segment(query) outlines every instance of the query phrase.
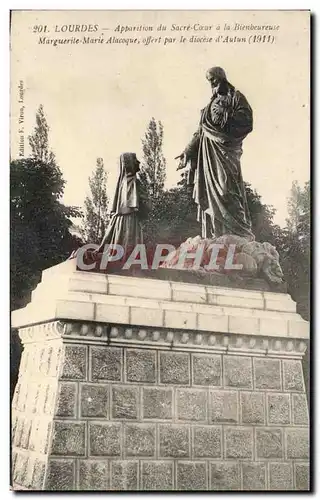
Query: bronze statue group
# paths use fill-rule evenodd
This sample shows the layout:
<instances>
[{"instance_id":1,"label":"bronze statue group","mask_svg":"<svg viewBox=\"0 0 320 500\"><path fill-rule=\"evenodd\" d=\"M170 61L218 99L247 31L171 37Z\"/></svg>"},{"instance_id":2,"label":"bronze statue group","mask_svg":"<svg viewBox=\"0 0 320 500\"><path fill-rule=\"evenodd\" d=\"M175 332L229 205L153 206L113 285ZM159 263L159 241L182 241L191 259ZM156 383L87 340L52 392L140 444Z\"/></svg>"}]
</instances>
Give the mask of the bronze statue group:
<instances>
[{"instance_id":1,"label":"bronze statue group","mask_svg":"<svg viewBox=\"0 0 320 500\"><path fill-rule=\"evenodd\" d=\"M211 86L212 96L207 106L202 110L198 128L183 153L175 158L180 160L178 170L189 165L188 180L189 186L193 186L193 198L198 208L198 220L201 224L203 239L217 238L227 235L239 237L248 242L253 242L255 238L251 229L251 222L241 170L242 143L245 137L252 131L253 125L252 110L244 95L228 81L225 71L218 66L207 70L206 77ZM112 206L110 223L99 247L89 254L91 258L103 254L105 248L121 246L123 250L122 255L124 260L135 246L143 243L141 220L146 214L148 203L145 191L137 175L141 166L135 153L126 152L120 155L120 170Z\"/></svg>"}]
</instances>

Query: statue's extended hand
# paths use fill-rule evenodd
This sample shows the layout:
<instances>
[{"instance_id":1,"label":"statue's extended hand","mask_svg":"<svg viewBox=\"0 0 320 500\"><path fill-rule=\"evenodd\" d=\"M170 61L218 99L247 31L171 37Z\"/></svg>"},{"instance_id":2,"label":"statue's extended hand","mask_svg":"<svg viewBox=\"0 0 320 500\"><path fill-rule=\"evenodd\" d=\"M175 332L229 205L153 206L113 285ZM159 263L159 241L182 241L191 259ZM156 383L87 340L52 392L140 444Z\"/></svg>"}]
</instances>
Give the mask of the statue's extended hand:
<instances>
[{"instance_id":1,"label":"statue's extended hand","mask_svg":"<svg viewBox=\"0 0 320 500\"><path fill-rule=\"evenodd\" d=\"M174 158L177 159L181 160L180 161L178 166L176 170L179 170L185 168L187 164L187 157L186 153L183 153Z\"/></svg>"}]
</instances>

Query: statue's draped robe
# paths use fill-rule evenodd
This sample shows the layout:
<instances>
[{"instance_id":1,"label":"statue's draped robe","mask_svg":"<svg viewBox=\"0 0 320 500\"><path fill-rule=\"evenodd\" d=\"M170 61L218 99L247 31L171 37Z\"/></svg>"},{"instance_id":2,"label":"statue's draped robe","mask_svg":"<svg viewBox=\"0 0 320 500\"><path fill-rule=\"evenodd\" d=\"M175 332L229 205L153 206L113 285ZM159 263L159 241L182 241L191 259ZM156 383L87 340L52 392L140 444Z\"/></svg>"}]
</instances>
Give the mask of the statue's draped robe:
<instances>
[{"instance_id":1,"label":"statue's draped robe","mask_svg":"<svg viewBox=\"0 0 320 500\"><path fill-rule=\"evenodd\" d=\"M222 112L223 119L219 121L215 119L214 109L217 102L216 98L212 98L209 104L202 110L199 128L185 151L187 158L191 160L191 170L189 174L189 180L194 183L193 198L198 206L198 220L202 222L202 237L209 237L213 235L208 232L208 222L211 222L211 231L216 236L227 234L232 234L241 236L251 240L254 239L251 229L251 222L241 170L240 160L242 153L242 141L252 129L252 110L245 97L228 83L230 100L228 109Z\"/></svg>"},{"instance_id":2,"label":"statue's draped robe","mask_svg":"<svg viewBox=\"0 0 320 500\"><path fill-rule=\"evenodd\" d=\"M136 177L135 165L136 157L128 152L120 156L120 174L118 180L111 210L112 216L104 237L99 247L99 251L103 251L105 245L109 244L122 246L124 250L124 259L132 252L135 245L143 242L142 228L140 222L144 208L143 208L146 197L141 184Z\"/></svg>"}]
</instances>

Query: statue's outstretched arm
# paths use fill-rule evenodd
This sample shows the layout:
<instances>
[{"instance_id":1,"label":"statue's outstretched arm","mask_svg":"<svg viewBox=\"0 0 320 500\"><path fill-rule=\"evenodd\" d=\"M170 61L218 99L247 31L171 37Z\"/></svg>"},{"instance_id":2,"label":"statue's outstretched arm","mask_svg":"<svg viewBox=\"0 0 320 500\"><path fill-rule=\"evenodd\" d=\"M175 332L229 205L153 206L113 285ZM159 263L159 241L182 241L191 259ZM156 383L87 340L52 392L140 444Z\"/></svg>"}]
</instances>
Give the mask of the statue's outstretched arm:
<instances>
[{"instance_id":1,"label":"statue's outstretched arm","mask_svg":"<svg viewBox=\"0 0 320 500\"><path fill-rule=\"evenodd\" d=\"M198 152L200 140L200 127L194 134L191 140L186 147L184 151L185 156L186 154L187 160L189 160L196 157Z\"/></svg>"},{"instance_id":2,"label":"statue's outstretched arm","mask_svg":"<svg viewBox=\"0 0 320 500\"><path fill-rule=\"evenodd\" d=\"M198 128L196 132L194 133L192 138L182 153L174 159L180 159L180 163L177 169L178 170L182 169L182 168L186 167L187 163L191 161L192 167L190 168L194 168L195 162L197 158L198 151L200 142L201 130L201 120ZM204 110L202 110L201 112L201 116L202 114Z\"/></svg>"}]
</instances>

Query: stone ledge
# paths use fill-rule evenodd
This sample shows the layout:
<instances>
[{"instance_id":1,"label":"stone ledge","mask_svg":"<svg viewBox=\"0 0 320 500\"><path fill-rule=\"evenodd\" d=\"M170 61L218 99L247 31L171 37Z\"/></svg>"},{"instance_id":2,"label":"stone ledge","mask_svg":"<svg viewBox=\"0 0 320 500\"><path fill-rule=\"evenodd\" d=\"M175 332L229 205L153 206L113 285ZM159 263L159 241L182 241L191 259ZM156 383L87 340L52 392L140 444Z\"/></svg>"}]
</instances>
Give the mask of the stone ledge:
<instances>
[{"instance_id":1,"label":"stone ledge","mask_svg":"<svg viewBox=\"0 0 320 500\"><path fill-rule=\"evenodd\" d=\"M128 325L142 325L159 328L164 328L274 337L285 337L305 339L309 337L309 324L295 312L296 306L289 295L282 293L209 286L199 284L181 283L116 275L110 275L75 271L73 260L43 271L42 281L33 293L32 302L25 307L12 313L12 327L19 328L34 324L62 319Z\"/></svg>"},{"instance_id":2,"label":"stone ledge","mask_svg":"<svg viewBox=\"0 0 320 500\"><path fill-rule=\"evenodd\" d=\"M234 307L219 307L200 304L162 302L158 300L140 299L93 294L80 294L76 297L71 293L63 298L50 300L33 302L25 308L12 312L12 328L18 328L29 325L61 319L110 323L141 325L189 330L201 330L213 332L246 334L250 335L274 337L309 338L309 324L301 318L298 314L282 312L253 310Z\"/></svg>"},{"instance_id":3,"label":"stone ledge","mask_svg":"<svg viewBox=\"0 0 320 500\"><path fill-rule=\"evenodd\" d=\"M157 329L145 327L116 325L101 323L56 321L37 325L20 329L20 336L23 343L39 342L60 338L67 342L74 342L78 344L115 345L150 348L155 349L167 349L181 351L220 353L275 357L301 359L307 348L306 342L300 339L274 338L266 336L215 333L204 331L196 331L191 330L185 331L162 328Z\"/></svg>"}]
</instances>

